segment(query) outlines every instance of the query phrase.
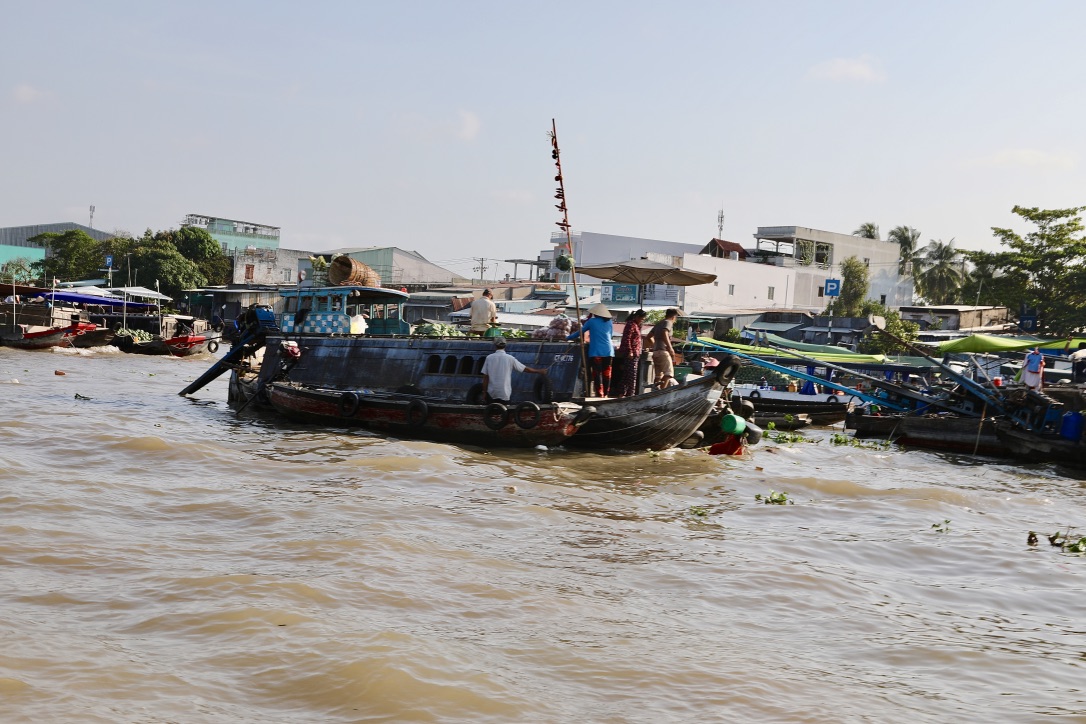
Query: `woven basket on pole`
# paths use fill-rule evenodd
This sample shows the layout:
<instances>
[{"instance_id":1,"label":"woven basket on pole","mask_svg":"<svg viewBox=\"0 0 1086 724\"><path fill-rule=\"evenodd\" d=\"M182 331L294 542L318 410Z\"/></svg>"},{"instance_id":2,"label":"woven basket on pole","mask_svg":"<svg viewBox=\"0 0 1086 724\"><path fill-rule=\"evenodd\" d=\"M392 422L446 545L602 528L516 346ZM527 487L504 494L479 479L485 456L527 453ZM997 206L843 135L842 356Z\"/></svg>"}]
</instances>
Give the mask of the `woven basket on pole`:
<instances>
[{"instance_id":1,"label":"woven basket on pole","mask_svg":"<svg viewBox=\"0 0 1086 724\"><path fill-rule=\"evenodd\" d=\"M333 259L328 268L328 280L330 285L337 286L358 286L381 287L381 277L370 267L348 256L340 256Z\"/></svg>"}]
</instances>

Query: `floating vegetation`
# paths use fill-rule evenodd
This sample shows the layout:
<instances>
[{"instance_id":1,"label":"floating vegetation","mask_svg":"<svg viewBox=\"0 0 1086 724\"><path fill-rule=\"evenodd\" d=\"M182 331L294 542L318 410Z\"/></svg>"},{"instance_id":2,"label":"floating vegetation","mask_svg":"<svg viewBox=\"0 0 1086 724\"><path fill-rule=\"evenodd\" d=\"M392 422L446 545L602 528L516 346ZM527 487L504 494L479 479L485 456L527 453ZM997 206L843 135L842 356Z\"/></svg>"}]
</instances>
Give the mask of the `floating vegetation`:
<instances>
[{"instance_id":1,"label":"floating vegetation","mask_svg":"<svg viewBox=\"0 0 1086 724\"><path fill-rule=\"evenodd\" d=\"M691 505L688 511L689 515L700 518L708 517L709 513L709 509L703 506Z\"/></svg>"},{"instance_id":2,"label":"floating vegetation","mask_svg":"<svg viewBox=\"0 0 1086 724\"><path fill-rule=\"evenodd\" d=\"M941 522L932 524L931 528L936 532L941 533L948 533L950 530L950 519L945 519Z\"/></svg>"},{"instance_id":3,"label":"floating vegetation","mask_svg":"<svg viewBox=\"0 0 1086 724\"><path fill-rule=\"evenodd\" d=\"M760 494L755 494L755 500L762 502L765 504L784 505L794 505L794 501L790 500L786 492L777 492L771 490L767 496L763 496Z\"/></svg>"},{"instance_id":4,"label":"floating vegetation","mask_svg":"<svg viewBox=\"0 0 1086 724\"><path fill-rule=\"evenodd\" d=\"M891 442L884 440L860 440L854 437L846 435L842 433L835 433L830 438L831 444L838 446L843 445L866 449L884 450L890 448Z\"/></svg>"},{"instance_id":5,"label":"floating vegetation","mask_svg":"<svg viewBox=\"0 0 1086 724\"><path fill-rule=\"evenodd\" d=\"M1082 536L1076 537L1072 535L1073 528L1069 528L1066 533L1058 531L1051 535L1046 536L1051 546L1060 548L1062 552L1076 554L1086 554L1086 536ZM1027 545L1037 545L1038 541L1037 535L1034 531L1030 531L1027 540Z\"/></svg>"}]
</instances>

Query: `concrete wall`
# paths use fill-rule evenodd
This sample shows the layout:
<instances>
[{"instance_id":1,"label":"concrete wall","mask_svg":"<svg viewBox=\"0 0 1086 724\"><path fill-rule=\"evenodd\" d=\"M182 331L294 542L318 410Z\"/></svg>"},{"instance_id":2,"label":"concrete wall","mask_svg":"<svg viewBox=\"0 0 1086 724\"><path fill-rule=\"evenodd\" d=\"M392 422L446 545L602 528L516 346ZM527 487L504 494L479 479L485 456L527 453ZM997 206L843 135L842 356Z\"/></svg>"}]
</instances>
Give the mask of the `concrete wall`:
<instances>
[{"instance_id":1,"label":"concrete wall","mask_svg":"<svg viewBox=\"0 0 1086 724\"><path fill-rule=\"evenodd\" d=\"M234 266L231 284L267 285L289 285L298 283L299 261L304 259L307 267L309 258L314 252L286 249L259 249L255 250L235 250L233 254Z\"/></svg>"}]
</instances>

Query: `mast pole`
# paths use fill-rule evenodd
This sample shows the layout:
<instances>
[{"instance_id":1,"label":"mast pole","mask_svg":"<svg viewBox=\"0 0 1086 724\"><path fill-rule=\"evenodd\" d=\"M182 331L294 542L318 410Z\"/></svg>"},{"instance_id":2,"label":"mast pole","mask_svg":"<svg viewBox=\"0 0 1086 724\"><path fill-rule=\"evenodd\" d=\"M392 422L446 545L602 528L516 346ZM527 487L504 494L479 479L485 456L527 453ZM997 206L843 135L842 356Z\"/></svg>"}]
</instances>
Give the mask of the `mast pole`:
<instances>
[{"instance_id":1,"label":"mast pole","mask_svg":"<svg viewBox=\"0 0 1086 724\"><path fill-rule=\"evenodd\" d=\"M562 220L556 223L566 233L566 247L569 253L571 265L570 270L573 288L577 322L581 325L581 312L576 274L576 261L572 244L564 186L564 182L560 157L560 150L558 145L555 119L552 118L552 129L550 135L552 147L552 157L558 170L554 180L559 184L554 197L560 201L555 207L562 213ZM582 376L584 397L588 398L591 392L583 329L579 338L582 365Z\"/></svg>"}]
</instances>

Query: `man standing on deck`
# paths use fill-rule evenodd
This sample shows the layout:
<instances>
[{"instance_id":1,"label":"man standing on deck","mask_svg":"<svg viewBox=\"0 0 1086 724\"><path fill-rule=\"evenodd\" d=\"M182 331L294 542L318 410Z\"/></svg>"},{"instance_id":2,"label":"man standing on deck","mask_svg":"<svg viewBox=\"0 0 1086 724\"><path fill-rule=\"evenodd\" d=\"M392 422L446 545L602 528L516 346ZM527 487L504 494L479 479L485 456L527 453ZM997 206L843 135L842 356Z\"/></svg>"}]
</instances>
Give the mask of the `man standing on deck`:
<instances>
[{"instance_id":1,"label":"man standing on deck","mask_svg":"<svg viewBox=\"0 0 1086 724\"><path fill-rule=\"evenodd\" d=\"M490 329L490 324L497 321L497 311L495 303L492 300L493 296L490 289L485 289L480 297L472 303L470 320L471 324L470 334L483 335Z\"/></svg>"},{"instance_id":2,"label":"man standing on deck","mask_svg":"<svg viewBox=\"0 0 1086 724\"><path fill-rule=\"evenodd\" d=\"M483 378L483 384L488 402L497 402L508 404L511 394L511 376L514 371L545 375L547 370L528 367L518 360L505 352L506 342L505 337L498 337L495 341L496 351L485 358L481 371Z\"/></svg>"}]
</instances>

